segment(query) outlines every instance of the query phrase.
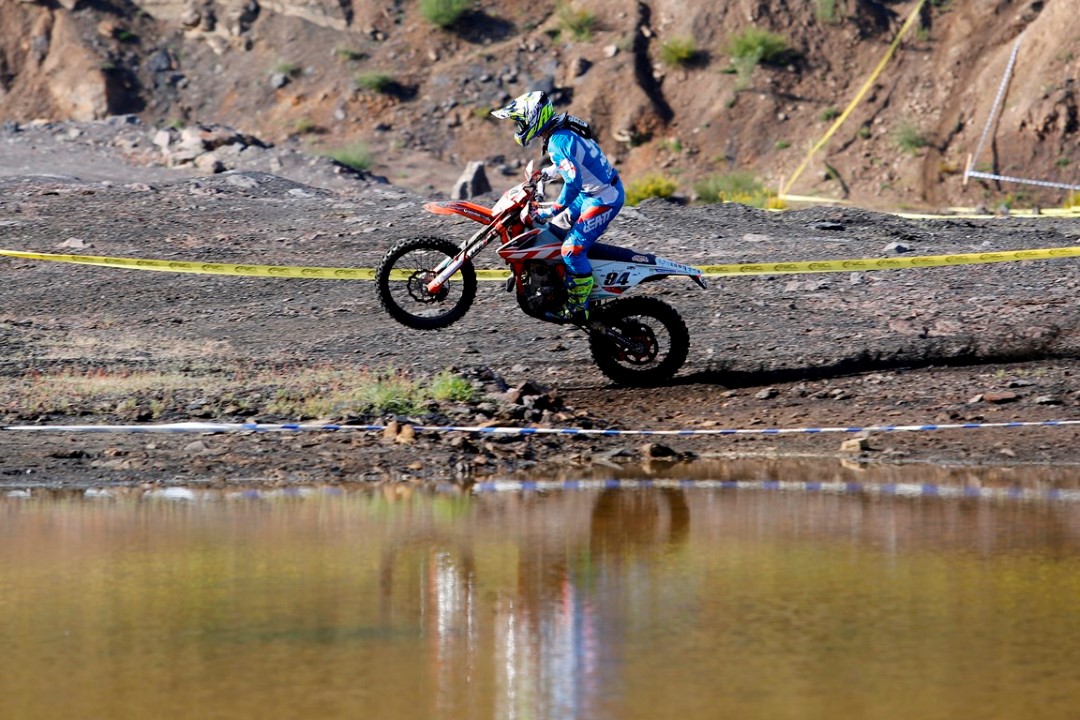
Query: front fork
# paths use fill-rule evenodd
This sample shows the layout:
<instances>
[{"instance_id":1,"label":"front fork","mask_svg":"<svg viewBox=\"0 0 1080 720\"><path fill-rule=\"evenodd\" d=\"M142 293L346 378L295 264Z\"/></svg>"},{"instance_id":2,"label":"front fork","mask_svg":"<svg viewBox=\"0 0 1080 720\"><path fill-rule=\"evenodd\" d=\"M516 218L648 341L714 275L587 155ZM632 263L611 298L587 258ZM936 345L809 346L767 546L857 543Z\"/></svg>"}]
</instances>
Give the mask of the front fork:
<instances>
[{"instance_id":1,"label":"front fork","mask_svg":"<svg viewBox=\"0 0 1080 720\"><path fill-rule=\"evenodd\" d=\"M499 234L496 223L482 228L459 246L460 250L455 256L446 258L433 269L434 277L426 283L426 288L429 294L436 294L461 267L466 262L472 259L490 244Z\"/></svg>"}]
</instances>

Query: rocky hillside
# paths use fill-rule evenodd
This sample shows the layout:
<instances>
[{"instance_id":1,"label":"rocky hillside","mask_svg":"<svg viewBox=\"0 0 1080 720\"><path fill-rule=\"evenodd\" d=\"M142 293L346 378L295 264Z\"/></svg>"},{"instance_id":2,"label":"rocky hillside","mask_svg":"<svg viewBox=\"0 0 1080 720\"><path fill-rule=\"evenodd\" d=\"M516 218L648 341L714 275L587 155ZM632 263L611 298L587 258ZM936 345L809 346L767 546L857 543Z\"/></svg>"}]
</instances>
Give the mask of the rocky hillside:
<instances>
[{"instance_id":1,"label":"rocky hillside","mask_svg":"<svg viewBox=\"0 0 1080 720\"><path fill-rule=\"evenodd\" d=\"M566 107L592 120L629 180L662 172L688 197L702 178L745 170L775 189L792 173L858 91L916 5L915 0L660 0L632 3L611 0L463 2L428 0L367 3L339 0L26 0L0 4L0 120L22 124L37 119L91 119L132 112L156 128L216 122L276 144L322 153L366 148L375 172L416 190L445 192L469 160L486 160L492 167L515 165L528 156L512 143L510 129L487 118L487 111L526 89L546 88ZM1071 0L928 0L915 26L860 105L793 185L792 192L848 199L874 207L1021 202L1059 205L1065 193L982 181L962 185L963 170L977 147L1014 44L1022 38L1015 74L985 150L973 163L982 171L1080 184L1080 124L1076 79L1080 66L1080 16ZM734 47L752 28L776 33L782 43L756 64ZM461 12L450 22L436 16L431 8L458 6Z\"/></svg>"}]
</instances>

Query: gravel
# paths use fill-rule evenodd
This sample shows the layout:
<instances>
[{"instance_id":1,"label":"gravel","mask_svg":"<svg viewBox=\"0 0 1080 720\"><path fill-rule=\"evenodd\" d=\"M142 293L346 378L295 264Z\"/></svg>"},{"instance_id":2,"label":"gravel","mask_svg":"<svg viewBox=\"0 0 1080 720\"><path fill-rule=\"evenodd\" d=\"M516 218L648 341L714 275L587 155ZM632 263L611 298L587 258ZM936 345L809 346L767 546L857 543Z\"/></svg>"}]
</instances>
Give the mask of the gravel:
<instances>
[{"instance_id":1,"label":"gravel","mask_svg":"<svg viewBox=\"0 0 1080 720\"><path fill-rule=\"evenodd\" d=\"M532 382L555 392L564 425L585 417L598 426L676 428L907 424L1076 418L1080 395L1074 379L1080 343L1074 300L1080 287L1080 263L1071 259L875 272L714 278L706 292L681 278L634 290L659 296L680 310L691 332L690 358L670 387L642 390L611 387L592 364L583 335L525 317L499 283L482 283L477 301L465 319L445 330L425 333L401 327L380 311L371 283L177 274L0 258L5 278L0 307L0 375L9 386L37 373L136 370L194 375L255 367L393 369L424 376L448 368L485 369L510 387ZM0 250L260 264L372 267L394 241L417 234L464 238L474 226L423 212L424 196L363 175L344 176L326 163L297 163L295 173L240 168L211 176L160 166L116 137L138 136L148 147L151 130L123 123L41 127L0 135ZM469 479L479 476L589 466L593 457L608 458L620 440L514 440L512 451L471 443L472 453L422 434L410 445L342 436L212 438L196 453L184 438L147 444L145 438L28 437L0 431L0 483L14 487L30 482L65 485L185 481L278 483ZM652 199L622 212L604 240L695 265L936 255L1080 245L1080 224L1074 218L1021 218L912 220L843 206L768 213L738 205L684 206ZM873 462L1074 463L1080 458L1073 429L941 432L871 439L856 457ZM841 454L839 437L679 438L675 455ZM6 402L0 408L4 422L110 422L116 416L95 407L72 407L67 414L33 417ZM498 266L489 251L476 260L480 267ZM1016 395L1008 403L987 400L1007 391Z\"/></svg>"}]
</instances>

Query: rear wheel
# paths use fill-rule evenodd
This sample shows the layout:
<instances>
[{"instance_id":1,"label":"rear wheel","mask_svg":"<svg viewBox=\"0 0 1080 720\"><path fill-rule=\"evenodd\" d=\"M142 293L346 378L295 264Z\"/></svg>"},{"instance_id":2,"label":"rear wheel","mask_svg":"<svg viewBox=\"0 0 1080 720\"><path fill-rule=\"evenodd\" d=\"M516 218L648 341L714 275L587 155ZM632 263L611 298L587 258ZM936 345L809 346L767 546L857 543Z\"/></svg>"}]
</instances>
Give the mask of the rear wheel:
<instances>
[{"instance_id":1,"label":"rear wheel","mask_svg":"<svg viewBox=\"0 0 1080 720\"><path fill-rule=\"evenodd\" d=\"M427 283L436 276L435 268L446 259L456 256L460 248L449 240L435 237L420 237L404 240L394 245L386 254L376 269L376 287L380 304L395 320L409 327L424 330L444 328L459 320L469 309L476 296L477 286L476 273L471 261L466 261L461 267L440 289L433 293L428 290Z\"/></svg>"},{"instance_id":2,"label":"rear wheel","mask_svg":"<svg viewBox=\"0 0 1080 720\"><path fill-rule=\"evenodd\" d=\"M686 360L689 349L689 334L685 324L675 309L658 299L650 297L618 298L595 311L594 317L603 327L590 333L590 347L593 358L600 370L615 383L632 386L650 386L670 380Z\"/></svg>"}]
</instances>

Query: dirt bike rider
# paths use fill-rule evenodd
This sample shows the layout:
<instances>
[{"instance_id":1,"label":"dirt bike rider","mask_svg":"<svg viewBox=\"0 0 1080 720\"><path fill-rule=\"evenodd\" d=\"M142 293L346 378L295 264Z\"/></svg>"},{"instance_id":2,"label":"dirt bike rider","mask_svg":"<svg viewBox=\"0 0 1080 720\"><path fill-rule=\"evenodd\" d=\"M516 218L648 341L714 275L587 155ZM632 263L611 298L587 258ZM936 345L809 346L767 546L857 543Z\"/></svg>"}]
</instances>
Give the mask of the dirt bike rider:
<instances>
[{"instance_id":1,"label":"dirt bike rider","mask_svg":"<svg viewBox=\"0 0 1080 720\"><path fill-rule=\"evenodd\" d=\"M516 124L515 141L525 148L537 136L543 139L542 154L550 154L553 165L543 170L546 179L561 175L564 182L562 193L550 208L541 208L532 215L537 222L546 222L567 209L573 224L562 245L562 257L569 271L566 276L567 300L565 314L566 318L580 321L588 319L588 299L594 286L591 264L587 256L588 250L605 231L625 202L624 188L618 176L597 144L587 122L566 113L556 115L552 103L544 92L534 91L519 96L505 107L491 112L494 117L514 120Z\"/></svg>"}]
</instances>

